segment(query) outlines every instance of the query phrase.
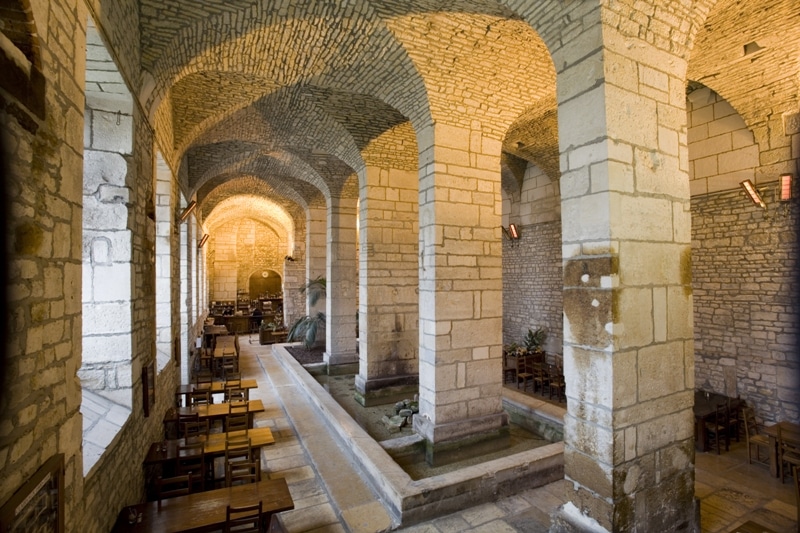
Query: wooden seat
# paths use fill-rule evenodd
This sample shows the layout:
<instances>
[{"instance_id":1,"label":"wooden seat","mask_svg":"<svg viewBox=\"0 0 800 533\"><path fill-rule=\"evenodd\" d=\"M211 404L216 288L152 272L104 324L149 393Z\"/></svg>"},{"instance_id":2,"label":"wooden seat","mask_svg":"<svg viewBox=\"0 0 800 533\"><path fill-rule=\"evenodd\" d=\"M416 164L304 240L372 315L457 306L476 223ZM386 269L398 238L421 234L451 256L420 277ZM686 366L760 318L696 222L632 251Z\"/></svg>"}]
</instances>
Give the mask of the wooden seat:
<instances>
[{"instance_id":1,"label":"wooden seat","mask_svg":"<svg viewBox=\"0 0 800 533\"><path fill-rule=\"evenodd\" d=\"M159 509L161 506L161 501L168 498L190 494L192 489L191 476L187 474L168 477L158 477L156 482L157 488L157 497Z\"/></svg>"},{"instance_id":2,"label":"wooden seat","mask_svg":"<svg viewBox=\"0 0 800 533\"><path fill-rule=\"evenodd\" d=\"M800 467L800 434L792 432L788 432L778 425L777 430L777 438L778 454L777 452L778 473L782 483L784 483L787 472L791 475L795 467Z\"/></svg>"},{"instance_id":3,"label":"wooden seat","mask_svg":"<svg viewBox=\"0 0 800 533\"><path fill-rule=\"evenodd\" d=\"M515 382L517 377L517 370L515 358L508 352L504 350L503 355L503 379L504 383L509 382Z\"/></svg>"},{"instance_id":4,"label":"wooden seat","mask_svg":"<svg viewBox=\"0 0 800 533\"><path fill-rule=\"evenodd\" d=\"M742 410L746 441L748 452L748 462L752 465L752 454L754 445L756 452L756 461L761 463L759 451L762 446L766 451L765 457L768 457L769 451L769 439L767 435L761 434L759 425L756 420L753 408L749 407L743 407Z\"/></svg>"},{"instance_id":5,"label":"wooden seat","mask_svg":"<svg viewBox=\"0 0 800 533\"><path fill-rule=\"evenodd\" d=\"M533 379L533 375L530 371L530 369L527 355L519 354L516 357L516 364L517 388L520 389L520 383L522 383L522 391L526 390L527 383Z\"/></svg>"},{"instance_id":6,"label":"wooden seat","mask_svg":"<svg viewBox=\"0 0 800 533\"><path fill-rule=\"evenodd\" d=\"M186 475L190 476L192 484L192 490L205 490L205 481L207 473L204 450L204 443L200 442L178 445L178 450L176 462L176 473L179 475Z\"/></svg>"},{"instance_id":7,"label":"wooden seat","mask_svg":"<svg viewBox=\"0 0 800 533\"><path fill-rule=\"evenodd\" d=\"M229 402L247 402L249 399L249 395L248 390L240 387L226 387L224 393L224 401Z\"/></svg>"},{"instance_id":8,"label":"wooden seat","mask_svg":"<svg viewBox=\"0 0 800 533\"><path fill-rule=\"evenodd\" d=\"M555 394L557 400L560 402L562 398L566 401L565 390L565 382L562 368L555 365L548 365L549 387L549 398L552 399L554 394Z\"/></svg>"},{"instance_id":9,"label":"wooden seat","mask_svg":"<svg viewBox=\"0 0 800 533\"><path fill-rule=\"evenodd\" d=\"M213 402L211 402L211 394L210 390L195 390L188 393L187 397L189 406L204 405L208 405Z\"/></svg>"},{"instance_id":10,"label":"wooden seat","mask_svg":"<svg viewBox=\"0 0 800 533\"><path fill-rule=\"evenodd\" d=\"M711 415L710 419L704 421L705 425L707 443L704 449L709 449L711 445L717 449L717 455L721 453L722 442L724 441L725 445L725 451L729 450L730 439L729 416L727 403L721 403L716 406L714 415Z\"/></svg>"},{"instance_id":11,"label":"wooden seat","mask_svg":"<svg viewBox=\"0 0 800 533\"><path fill-rule=\"evenodd\" d=\"M227 506L226 515L225 532L248 533L262 533L262 501L257 504L248 506L237 507Z\"/></svg>"},{"instance_id":12,"label":"wooden seat","mask_svg":"<svg viewBox=\"0 0 800 533\"><path fill-rule=\"evenodd\" d=\"M226 461L225 487L231 487L239 484L254 483L260 481L260 461Z\"/></svg>"},{"instance_id":13,"label":"wooden seat","mask_svg":"<svg viewBox=\"0 0 800 533\"><path fill-rule=\"evenodd\" d=\"M183 414L178 413L178 418L177 424L178 430L178 437L181 438L185 437L185 427L187 423L195 422L199 422L199 413Z\"/></svg>"},{"instance_id":14,"label":"wooden seat","mask_svg":"<svg viewBox=\"0 0 800 533\"><path fill-rule=\"evenodd\" d=\"M182 434L187 443L201 441L204 436L207 437L210 432L210 425L208 419L198 420L185 421L182 430Z\"/></svg>"},{"instance_id":15,"label":"wooden seat","mask_svg":"<svg viewBox=\"0 0 800 533\"><path fill-rule=\"evenodd\" d=\"M228 432L243 430L249 430L249 416L246 411L243 413L231 413L227 415L225 422L225 431Z\"/></svg>"},{"instance_id":16,"label":"wooden seat","mask_svg":"<svg viewBox=\"0 0 800 533\"><path fill-rule=\"evenodd\" d=\"M533 365L533 386L534 394L537 390L543 395L544 393L544 389L549 386L549 377L546 371L545 367L543 363L537 363Z\"/></svg>"}]
</instances>

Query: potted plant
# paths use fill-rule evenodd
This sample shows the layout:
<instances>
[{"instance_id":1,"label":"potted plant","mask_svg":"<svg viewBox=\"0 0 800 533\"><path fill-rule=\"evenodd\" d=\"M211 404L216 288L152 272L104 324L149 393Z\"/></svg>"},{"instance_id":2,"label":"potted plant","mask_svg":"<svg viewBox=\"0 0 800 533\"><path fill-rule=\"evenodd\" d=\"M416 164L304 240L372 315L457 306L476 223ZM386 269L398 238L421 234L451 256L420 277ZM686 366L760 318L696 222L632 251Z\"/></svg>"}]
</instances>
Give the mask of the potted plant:
<instances>
[{"instance_id":1,"label":"potted plant","mask_svg":"<svg viewBox=\"0 0 800 533\"><path fill-rule=\"evenodd\" d=\"M259 326L259 344L264 345L269 344L271 339L271 334L269 324L264 320L262 320Z\"/></svg>"},{"instance_id":2,"label":"potted plant","mask_svg":"<svg viewBox=\"0 0 800 533\"><path fill-rule=\"evenodd\" d=\"M319 311L316 315L299 317L289 330L287 337L287 342L303 341L304 345L307 349L311 349L315 345L317 337L317 333L325 328L326 322L326 314Z\"/></svg>"},{"instance_id":3,"label":"potted plant","mask_svg":"<svg viewBox=\"0 0 800 533\"><path fill-rule=\"evenodd\" d=\"M524 341L525 347L528 353L543 353L543 344L547 335L545 328L540 327L533 331L529 328Z\"/></svg>"}]
</instances>

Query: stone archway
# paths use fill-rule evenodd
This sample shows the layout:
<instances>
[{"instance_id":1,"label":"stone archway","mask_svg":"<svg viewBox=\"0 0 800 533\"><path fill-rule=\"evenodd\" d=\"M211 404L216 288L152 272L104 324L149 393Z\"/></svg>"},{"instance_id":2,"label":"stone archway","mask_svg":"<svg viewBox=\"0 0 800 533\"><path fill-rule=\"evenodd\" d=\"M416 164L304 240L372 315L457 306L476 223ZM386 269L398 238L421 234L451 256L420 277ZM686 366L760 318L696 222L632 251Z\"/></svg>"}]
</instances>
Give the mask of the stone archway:
<instances>
[{"instance_id":1,"label":"stone archway","mask_svg":"<svg viewBox=\"0 0 800 533\"><path fill-rule=\"evenodd\" d=\"M248 280L248 292L250 300L255 300L261 298L267 298L281 293L282 289L282 278L279 272L269 269L264 269L252 273Z\"/></svg>"}]
</instances>

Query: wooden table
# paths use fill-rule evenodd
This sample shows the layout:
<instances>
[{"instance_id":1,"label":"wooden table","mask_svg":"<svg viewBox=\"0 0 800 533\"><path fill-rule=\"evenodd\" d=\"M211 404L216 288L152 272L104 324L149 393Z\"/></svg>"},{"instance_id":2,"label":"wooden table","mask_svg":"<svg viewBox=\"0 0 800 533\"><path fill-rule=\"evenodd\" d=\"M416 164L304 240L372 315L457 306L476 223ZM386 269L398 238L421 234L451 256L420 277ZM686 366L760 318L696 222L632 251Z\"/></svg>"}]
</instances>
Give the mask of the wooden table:
<instances>
[{"instance_id":1,"label":"wooden table","mask_svg":"<svg viewBox=\"0 0 800 533\"><path fill-rule=\"evenodd\" d=\"M717 405L729 402L731 409L739 409L742 400L735 398L731 398L718 393L696 390L693 411L694 411L697 442L696 443L699 447L700 451L705 452L706 434L706 426L705 422L711 417L715 416Z\"/></svg>"},{"instance_id":2,"label":"wooden table","mask_svg":"<svg viewBox=\"0 0 800 533\"><path fill-rule=\"evenodd\" d=\"M235 337L231 336L221 336L217 338L213 353L213 358L220 358L224 355L239 355L235 345Z\"/></svg>"},{"instance_id":3,"label":"wooden table","mask_svg":"<svg viewBox=\"0 0 800 533\"><path fill-rule=\"evenodd\" d=\"M786 421L783 421L776 424L764 428L764 432L769 438L770 472L773 477L778 477L778 447L777 436L778 426L784 432L791 434L794 439L800 440L800 425L798 424Z\"/></svg>"},{"instance_id":4,"label":"wooden table","mask_svg":"<svg viewBox=\"0 0 800 533\"><path fill-rule=\"evenodd\" d=\"M196 493L163 500L160 510L156 501L125 507L120 512L113 531L121 533L126 532L187 533L204 532L223 529L226 521L226 509L228 505L239 506L252 505L262 501L264 524L269 524L273 514L293 509L294 505L285 479L279 478L254 483ZM141 522L129 524L128 516L131 508L142 515Z\"/></svg>"},{"instance_id":5,"label":"wooden table","mask_svg":"<svg viewBox=\"0 0 800 533\"><path fill-rule=\"evenodd\" d=\"M185 439L184 438L152 443L144 462L145 465L158 465L177 460L178 447L185 444ZM233 437L244 435L245 431L235 431L228 433L213 433L204 438L204 454L212 459L225 455L225 444L228 437ZM274 444L275 440L269 428L254 428L247 431L251 446L258 453L263 446ZM162 451L162 444L166 443L166 450Z\"/></svg>"},{"instance_id":6,"label":"wooden table","mask_svg":"<svg viewBox=\"0 0 800 533\"><path fill-rule=\"evenodd\" d=\"M194 391L201 391L210 390L211 394L224 393L226 385L224 381L214 381L208 386L188 384L179 385L176 389L176 405L181 406L186 405L186 395ZM238 388L246 389L248 390L257 388L258 386L257 380L253 379L242 379Z\"/></svg>"},{"instance_id":7,"label":"wooden table","mask_svg":"<svg viewBox=\"0 0 800 533\"><path fill-rule=\"evenodd\" d=\"M182 407L169 411L163 421L165 435L168 439L170 435L178 436L177 427L178 419L179 415L189 415L197 413L201 420L208 419L211 425L218 420L224 420L229 414L229 403L218 403L220 404L201 405ZM254 414L266 411L261 399L247 401L248 409L249 427L253 428L253 420Z\"/></svg>"}]
</instances>

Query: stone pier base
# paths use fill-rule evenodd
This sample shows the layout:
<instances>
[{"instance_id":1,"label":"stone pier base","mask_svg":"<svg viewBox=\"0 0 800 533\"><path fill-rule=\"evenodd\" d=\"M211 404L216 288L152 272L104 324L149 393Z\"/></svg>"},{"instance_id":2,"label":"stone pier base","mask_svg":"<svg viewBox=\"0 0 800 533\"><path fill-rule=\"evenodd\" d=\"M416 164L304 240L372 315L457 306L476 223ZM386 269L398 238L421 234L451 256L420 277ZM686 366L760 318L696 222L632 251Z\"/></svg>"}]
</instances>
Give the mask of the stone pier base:
<instances>
[{"instance_id":1,"label":"stone pier base","mask_svg":"<svg viewBox=\"0 0 800 533\"><path fill-rule=\"evenodd\" d=\"M497 414L463 420L434 426L429 419L422 416L414 416L413 421L414 431L426 440L426 460L430 466L439 466L463 459L483 454L509 445L509 437L508 416L505 412Z\"/></svg>"},{"instance_id":2,"label":"stone pier base","mask_svg":"<svg viewBox=\"0 0 800 533\"><path fill-rule=\"evenodd\" d=\"M419 383L419 378L418 374L408 374L410 375L393 376L380 378L364 379L361 375L357 375L355 379L355 398L362 406L367 407L392 403L406 399L412 399L418 393Z\"/></svg>"}]
</instances>

